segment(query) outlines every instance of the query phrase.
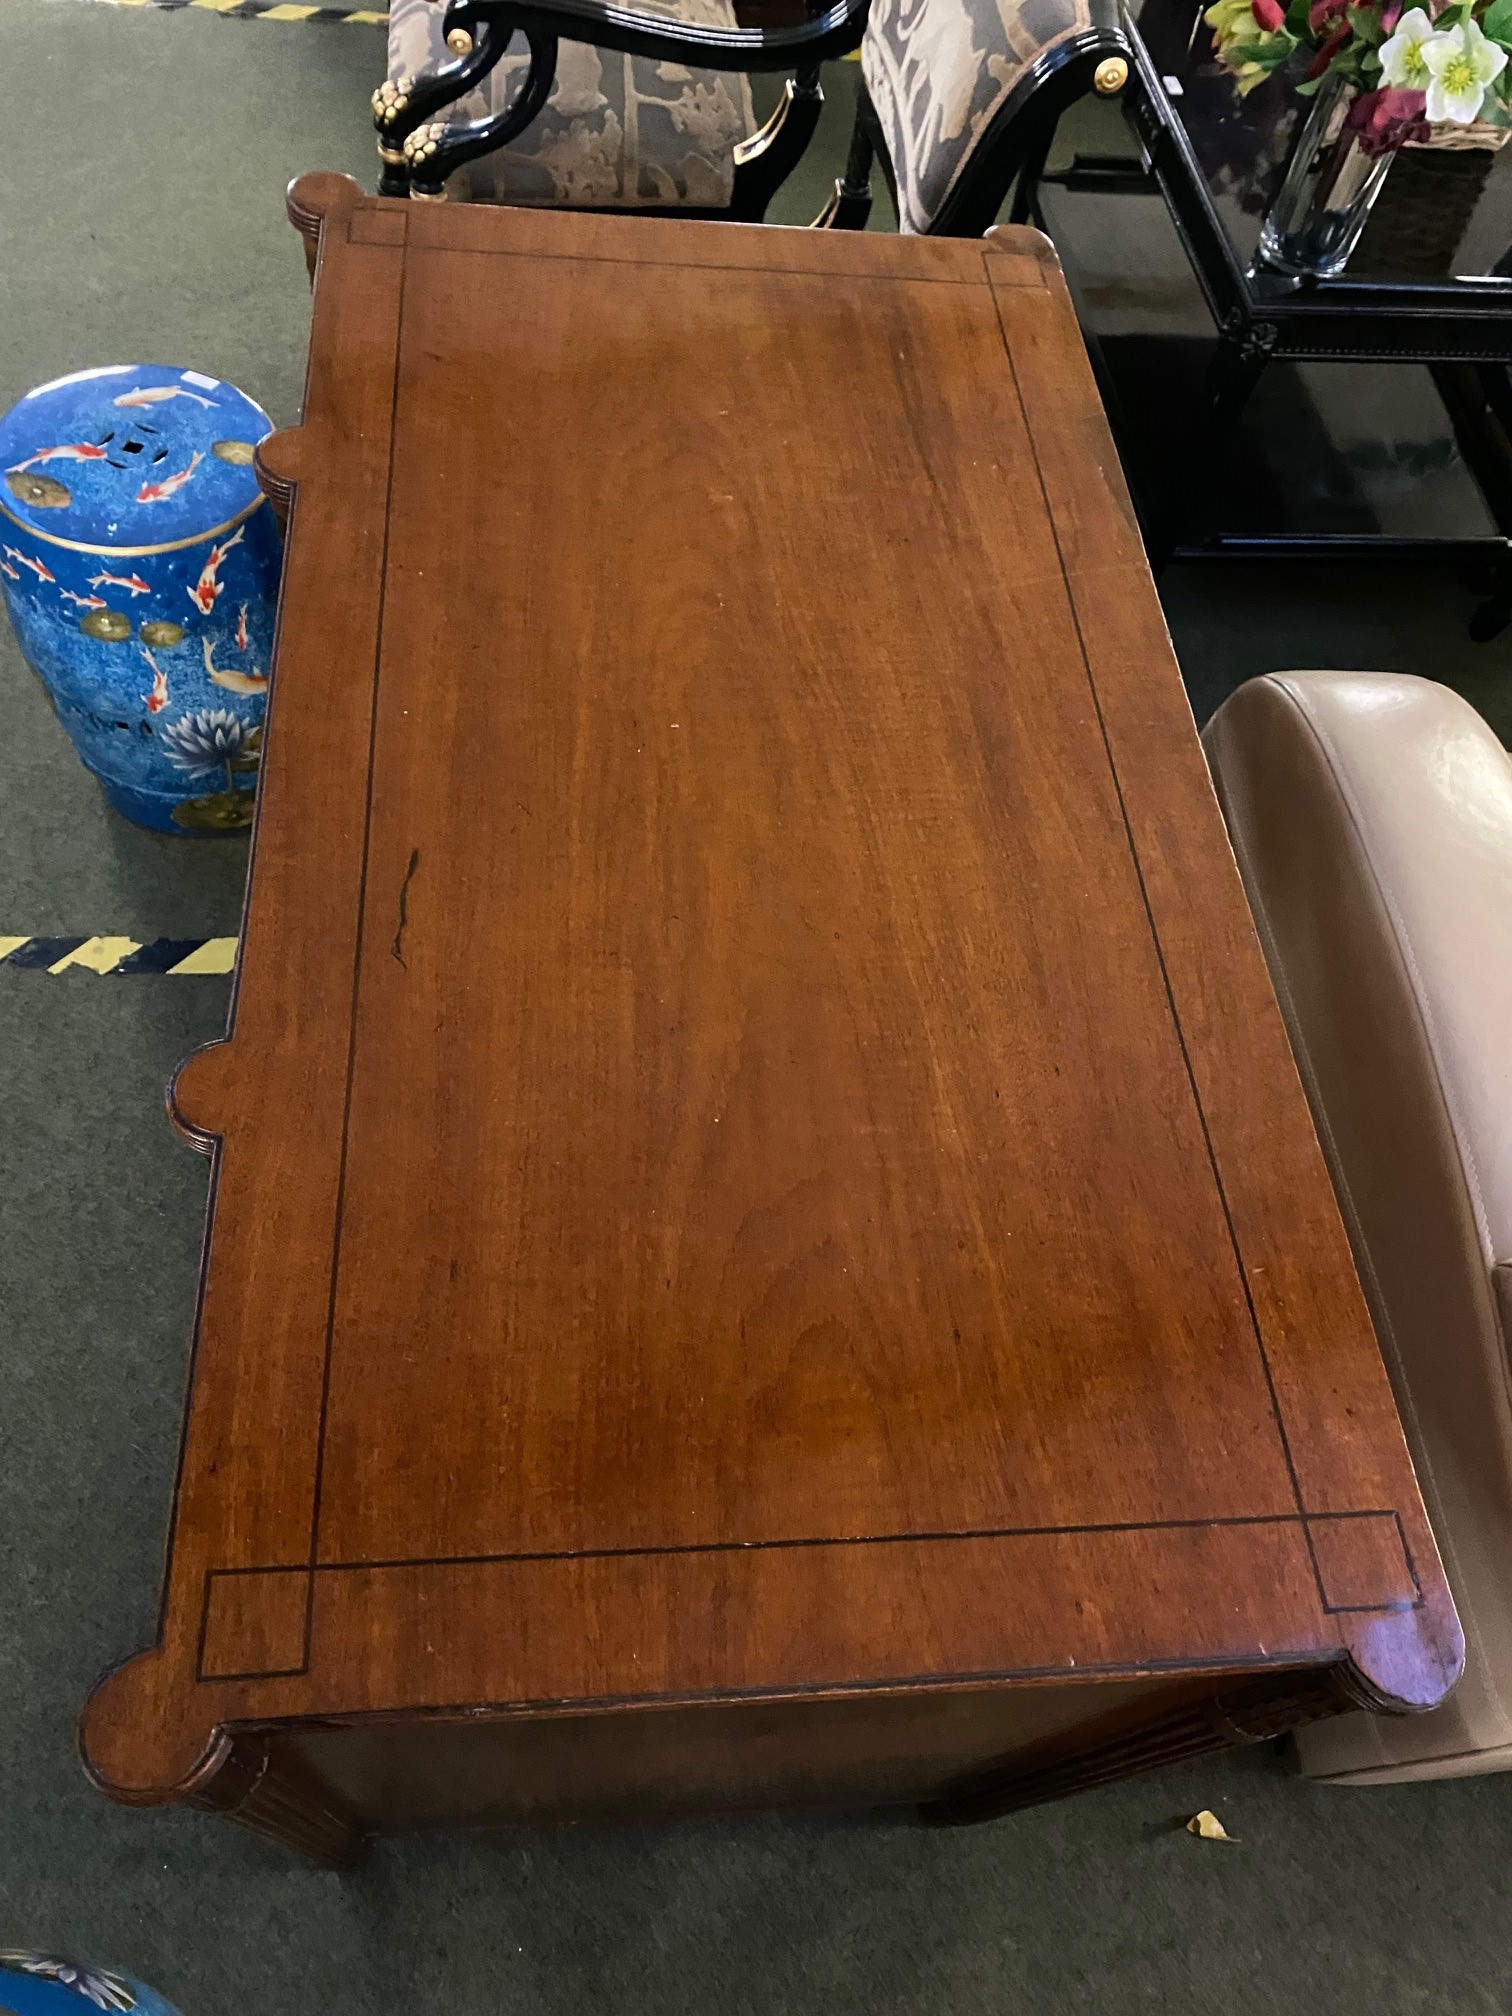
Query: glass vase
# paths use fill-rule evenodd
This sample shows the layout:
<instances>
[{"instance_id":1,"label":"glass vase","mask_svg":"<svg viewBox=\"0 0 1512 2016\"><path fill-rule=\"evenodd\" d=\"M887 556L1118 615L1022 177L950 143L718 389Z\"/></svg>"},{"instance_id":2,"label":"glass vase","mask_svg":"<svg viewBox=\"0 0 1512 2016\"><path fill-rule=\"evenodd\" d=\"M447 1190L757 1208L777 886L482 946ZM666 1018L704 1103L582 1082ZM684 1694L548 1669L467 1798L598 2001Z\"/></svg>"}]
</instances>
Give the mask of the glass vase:
<instances>
[{"instance_id":1,"label":"glass vase","mask_svg":"<svg viewBox=\"0 0 1512 2016\"><path fill-rule=\"evenodd\" d=\"M1331 74L1323 80L1296 132L1283 179L1261 227L1258 258L1261 265L1289 276L1325 278L1341 274L1359 239L1391 165L1392 153L1367 154L1344 123L1355 91L1345 80Z\"/></svg>"}]
</instances>

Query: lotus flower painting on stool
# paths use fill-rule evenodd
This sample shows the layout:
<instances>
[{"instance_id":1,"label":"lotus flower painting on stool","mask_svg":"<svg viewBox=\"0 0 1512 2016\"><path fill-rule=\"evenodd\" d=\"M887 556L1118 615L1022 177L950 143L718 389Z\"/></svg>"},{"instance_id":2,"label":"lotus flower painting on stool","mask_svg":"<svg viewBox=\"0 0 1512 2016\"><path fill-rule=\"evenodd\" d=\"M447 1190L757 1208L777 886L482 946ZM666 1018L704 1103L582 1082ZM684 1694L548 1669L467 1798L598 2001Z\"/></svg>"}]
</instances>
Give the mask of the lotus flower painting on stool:
<instances>
[{"instance_id":1,"label":"lotus flower painting on stool","mask_svg":"<svg viewBox=\"0 0 1512 2016\"><path fill-rule=\"evenodd\" d=\"M117 1972L56 1955L30 1951L0 1950L0 2009L7 2016L176 2016L166 2000L141 1983Z\"/></svg>"}]
</instances>

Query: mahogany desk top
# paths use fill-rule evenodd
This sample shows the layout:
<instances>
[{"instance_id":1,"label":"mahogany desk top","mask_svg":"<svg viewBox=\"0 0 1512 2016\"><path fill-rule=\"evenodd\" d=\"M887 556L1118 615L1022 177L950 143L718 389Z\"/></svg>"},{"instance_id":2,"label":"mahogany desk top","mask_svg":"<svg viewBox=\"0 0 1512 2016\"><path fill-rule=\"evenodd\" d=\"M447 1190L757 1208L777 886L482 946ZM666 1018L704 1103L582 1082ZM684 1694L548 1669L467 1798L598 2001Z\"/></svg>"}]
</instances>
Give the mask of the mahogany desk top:
<instances>
[{"instance_id":1,"label":"mahogany desk top","mask_svg":"<svg viewBox=\"0 0 1512 2016\"><path fill-rule=\"evenodd\" d=\"M593 1810L915 1797L983 1811L1357 1702L1435 1704L1459 1672L1461 1637L1058 266L1032 231L953 242L383 202L323 176L296 184L290 209L320 246L305 421L265 447L264 483L292 508L274 686L231 1032L183 1066L170 1096L182 1131L214 1155L212 1201L159 1643L103 1680L82 1720L88 1771L121 1800L198 1799L335 1860L372 1827Z\"/></svg>"}]
</instances>

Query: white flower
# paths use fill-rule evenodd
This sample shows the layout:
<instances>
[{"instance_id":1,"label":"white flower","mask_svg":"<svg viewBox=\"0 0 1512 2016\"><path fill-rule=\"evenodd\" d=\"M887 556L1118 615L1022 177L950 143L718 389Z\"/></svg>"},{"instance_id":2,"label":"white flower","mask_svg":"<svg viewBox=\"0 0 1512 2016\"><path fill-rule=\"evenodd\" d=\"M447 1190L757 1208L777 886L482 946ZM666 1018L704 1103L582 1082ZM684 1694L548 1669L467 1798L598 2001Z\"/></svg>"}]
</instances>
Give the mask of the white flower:
<instances>
[{"instance_id":1,"label":"white flower","mask_svg":"<svg viewBox=\"0 0 1512 2016\"><path fill-rule=\"evenodd\" d=\"M1379 48L1383 85L1427 92L1430 84L1430 73L1423 54L1424 45L1434 37L1433 23L1424 9L1416 7L1402 15L1395 33Z\"/></svg>"},{"instance_id":2,"label":"white flower","mask_svg":"<svg viewBox=\"0 0 1512 2016\"><path fill-rule=\"evenodd\" d=\"M170 759L192 776L210 775L241 758L249 724L228 709L212 709L185 715L159 729L158 734Z\"/></svg>"},{"instance_id":3,"label":"white flower","mask_svg":"<svg viewBox=\"0 0 1512 2016\"><path fill-rule=\"evenodd\" d=\"M1489 40L1471 20L1461 26L1446 33L1435 34L1423 44L1422 56L1431 77L1427 90L1426 113L1431 122L1449 121L1466 126L1476 119L1490 84L1508 64L1507 52Z\"/></svg>"}]
</instances>

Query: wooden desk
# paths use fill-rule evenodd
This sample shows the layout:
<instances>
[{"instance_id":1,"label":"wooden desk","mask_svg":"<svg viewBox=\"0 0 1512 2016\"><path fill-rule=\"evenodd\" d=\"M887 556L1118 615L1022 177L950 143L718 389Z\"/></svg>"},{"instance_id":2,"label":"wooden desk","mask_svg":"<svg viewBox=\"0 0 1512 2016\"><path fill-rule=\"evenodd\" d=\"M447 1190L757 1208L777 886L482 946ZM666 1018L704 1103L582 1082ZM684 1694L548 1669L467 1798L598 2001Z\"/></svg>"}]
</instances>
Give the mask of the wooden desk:
<instances>
[{"instance_id":1,"label":"wooden desk","mask_svg":"<svg viewBox=\"0 0 1512 2016\"><path fill-rule=\"evenodd\" d=\"M159 1644L102 1681L82 1720L88 1771L119 1800L196 1800L333 1860L373 1828L776 1803L927 1801L941 1818L987 1813L1364 1701L1402 1709L1437 1703L1458 1675L1462 1642L1058 268L1034 233L939 242L378 202L326 176L297 184L292 207L321 236L306 420L268 448L265 478L293 507L275 682L231 1036L184 1065L171 1097L182 1130L214 1155L213 1200Z\"/></svg>"}]
</instances>

